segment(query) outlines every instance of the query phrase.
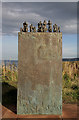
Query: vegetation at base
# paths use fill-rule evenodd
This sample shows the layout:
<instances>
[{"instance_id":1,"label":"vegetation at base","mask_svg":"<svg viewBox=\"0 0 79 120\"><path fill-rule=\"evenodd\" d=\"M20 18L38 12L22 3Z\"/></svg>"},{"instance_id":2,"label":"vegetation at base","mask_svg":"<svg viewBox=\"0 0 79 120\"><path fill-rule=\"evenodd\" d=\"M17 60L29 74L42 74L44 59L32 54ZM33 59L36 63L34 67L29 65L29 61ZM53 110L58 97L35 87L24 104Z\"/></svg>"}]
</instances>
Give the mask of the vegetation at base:
<instances>
[{"instance_id":1,"label":"vegetation at base","mask_svg":"<svg viewBox=\"0 0 79 120\"><path fill-rule=\"evenodd\" d=\"M79 88L78 83L79 79L78 81L79 75L79 61L76 61L72 62L65 62L61 63L63 64L63 69L62 73L63 75L62 76L63 80L62 85L63 83L62 94L63 103L77 103L79 99Z\"/></svg>"},{"instance_id":2,"label":"vegetation at base","mask_svg":"<svg viewBox=\"0 0 79 120\"><path fill-rule=\"evenodd\" d=\"M63 103L77 103L78 95L79 88L78 85L78 81L75 79L73 79L69 78L68 74L66 72L63 76L63 86L62 93Z\"/></svg>"},{"instance_id":3,"label":"vegetation at base","mask_svg":"<svg viewBox=\"0 0 79 120\"><path fill-rule=\"evenodd\" d=\"M74 62L62 62L62 82L63 80L62 85L62 93L63 103L77 103L77 100L79 100L79 88L78 84L79 72L79 60L78 62L76 61ZM0 72L2 68L2 81L0 78L0 82L2 82L2 91L3 105L13 104L16 105L17 99L17 83L18 71L16 66L14 65L16 64L9 64L9 65L5 67L4 63L1 69L0 67Z\"/></svg>"}]
</instances>

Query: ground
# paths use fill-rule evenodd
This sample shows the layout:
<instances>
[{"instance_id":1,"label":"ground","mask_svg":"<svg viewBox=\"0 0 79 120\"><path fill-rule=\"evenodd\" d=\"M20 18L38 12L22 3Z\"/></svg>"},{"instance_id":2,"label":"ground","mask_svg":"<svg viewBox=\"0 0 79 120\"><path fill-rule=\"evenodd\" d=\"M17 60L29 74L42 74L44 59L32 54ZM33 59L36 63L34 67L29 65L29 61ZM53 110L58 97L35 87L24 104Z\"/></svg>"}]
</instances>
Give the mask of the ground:
<instances>
[{"instance_id":1,"label":"ground","mask_svg":"<svg viewBox=\"0 0 79 120\"><path fill-rule=\"evenodd\" d=\"M67 118L67 120L71 120L71 118L74 118L74 120L76 120L76 118L78 118L78 113L77 112L78 112L78 107L77 107L77 104L63 104L63 113L62 113L62 116L59 116L57 115L56 117L55 115L18 115L7 108L6 107L2 106L2 118ZM29 119L29 120L31 120ZM68 118L69 118L69 119ZM56 120L57 120L57 119Z\"/></svg>"}]
</instances>

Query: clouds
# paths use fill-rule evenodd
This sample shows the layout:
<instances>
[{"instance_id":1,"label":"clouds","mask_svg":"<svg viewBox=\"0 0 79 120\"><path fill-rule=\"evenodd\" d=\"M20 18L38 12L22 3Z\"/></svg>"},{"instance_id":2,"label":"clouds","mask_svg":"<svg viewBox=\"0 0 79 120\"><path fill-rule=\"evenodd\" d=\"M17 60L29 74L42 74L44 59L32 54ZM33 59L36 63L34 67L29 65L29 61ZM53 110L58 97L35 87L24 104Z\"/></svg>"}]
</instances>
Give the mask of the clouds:
<instances>
[{"instance_id":1,"label":"clouds","mask_svg":"<svg viewBox=\"0 0 79 120\"><path fill-rule=\"evenodd\" d=\"M20 27L22 27L22 23L26 20L30 25L31 23L36 26L37 24L41 19L42 22L45 18L45 20L49 20L50 19L54 25L56 23L61 26L61 31L64 33L77 33L77 3L70 3L66 2L66 3L61 2L57 3L53 2L49 3L51 2L39 2L41 3L37 2L33 3L32 2L30 3L24 2L26 3L22 2L17 2L9 3L5 2L7 3L2 3L2 24L3 34L9 34L16 35L19 30L20 30Z\"/></svg>"},{"instance_id":2,"label":"clouds","mask_svg":"<svg viewBox=\"0 0 79 120\"><path fill-rule=\"evenodd\" d=\"M62 31L64 35L65 34L63 37L63 57L76 57L77 52L77 48L76 41L77 43L77 38L74 33L77 33L77 3L73 3L65 2L67 3L61 2L42 2L12 2L14 3L7 2L3 2L2 5L2 31L4 35L6 35L8 36L6 40L6 36L5 37L5 46L3 41L4 48L3 55L6 60L7 57L7 59L11 58L13 59L17 59L17 45L18 47L16 40L15 41L13 44L12 41L17 38L17 35L20 30L20 27L22 27L22 23L25 21L27 21L30 26L31 22L34 26L37 26L37 24L41 19L42 23L44 19L48 21L50 19L54 25L55 23L58 24L61 28L61 33ZM71 35L71 37L69 37L70 33ZM67 33L68 35L67 37L66 35ZM7 43L7 47L6 49L6 45ZM15 34L15 37L11 37L14 36ZM3 39L4 41L4 36ZM16 49L15 47L16 45ZM12 36L9 36L10 35Z\"/></svg>"}]
</instances>

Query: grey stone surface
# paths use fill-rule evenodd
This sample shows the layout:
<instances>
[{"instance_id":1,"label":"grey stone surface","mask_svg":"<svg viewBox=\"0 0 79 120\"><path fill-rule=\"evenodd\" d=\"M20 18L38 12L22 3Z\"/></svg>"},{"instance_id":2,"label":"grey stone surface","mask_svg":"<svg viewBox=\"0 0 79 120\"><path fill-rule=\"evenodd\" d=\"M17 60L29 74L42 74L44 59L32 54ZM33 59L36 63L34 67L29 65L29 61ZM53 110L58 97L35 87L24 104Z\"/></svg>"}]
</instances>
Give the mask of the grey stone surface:
<instances>
[{"instance_id":1,"label":"grey stone surface","mask_svg":"<svg viewBox=\"0 0 79 120\"><path fill-rule=\"evenodd\" d=\"M62 33L44 33L36 32L38 33L28 32L24 32L20 33L19 31L18 36L18 86L17 105L17 113L20 114L52 114L61 115L62 113Z\"/></svg>"}]
</instances>

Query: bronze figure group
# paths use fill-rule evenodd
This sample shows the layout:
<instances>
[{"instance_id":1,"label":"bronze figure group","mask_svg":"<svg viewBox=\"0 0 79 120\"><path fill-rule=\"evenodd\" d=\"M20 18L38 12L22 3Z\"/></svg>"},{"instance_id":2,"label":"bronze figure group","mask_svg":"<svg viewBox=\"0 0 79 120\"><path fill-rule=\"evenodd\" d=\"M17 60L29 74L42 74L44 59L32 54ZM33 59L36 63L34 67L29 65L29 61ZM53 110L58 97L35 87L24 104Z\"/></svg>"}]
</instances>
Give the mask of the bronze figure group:
<instances>
[{"instance_id":1,"label":"bronze figure group","mask_svg":"<svg viewBox=\"0 0 79 120\"><path fill-rule=\"evenodd\" d=\"M29 27L30 28L30 32L52 32L52 24L50 20L49 20L47 24L46 20L45 19L43 23L40 21L38 24L38 29L36 31L36 27L35 27L31 24ZM20 28L20 32L28 32L28 25L27 22L24 22L23 24L23 28L24 29ZM53 27L53 32L60 32L60 26L59 28L57 24L54 24ZM47 26L48 24L48 29L47 30Z\"/></svg>"}]
</instances>

